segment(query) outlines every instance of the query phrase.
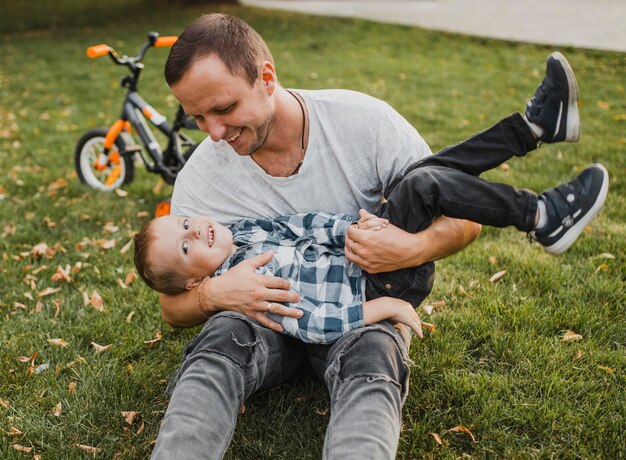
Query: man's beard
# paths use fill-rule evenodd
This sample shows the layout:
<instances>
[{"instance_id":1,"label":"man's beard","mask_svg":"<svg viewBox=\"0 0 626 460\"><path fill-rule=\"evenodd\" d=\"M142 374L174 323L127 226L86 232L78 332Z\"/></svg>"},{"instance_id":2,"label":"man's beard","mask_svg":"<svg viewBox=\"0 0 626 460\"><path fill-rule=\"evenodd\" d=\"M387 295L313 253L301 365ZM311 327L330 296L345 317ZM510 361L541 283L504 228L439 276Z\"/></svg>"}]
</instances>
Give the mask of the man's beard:
<instances>
[{"instance_id":1,"label":"man's beard","mask_svg":"<svg viewBox=\"0 0 626 460\"><path fill-rule=\"evenodd\" d=\"M250 156L257 152L258 150L262 148L268 138L271 127L273 125L274 119L273 115L268 114L262 125L255 130L253 138L254 142L246 151L242 153L237 152L243 156Z\"/></svg>"}]
</instances>

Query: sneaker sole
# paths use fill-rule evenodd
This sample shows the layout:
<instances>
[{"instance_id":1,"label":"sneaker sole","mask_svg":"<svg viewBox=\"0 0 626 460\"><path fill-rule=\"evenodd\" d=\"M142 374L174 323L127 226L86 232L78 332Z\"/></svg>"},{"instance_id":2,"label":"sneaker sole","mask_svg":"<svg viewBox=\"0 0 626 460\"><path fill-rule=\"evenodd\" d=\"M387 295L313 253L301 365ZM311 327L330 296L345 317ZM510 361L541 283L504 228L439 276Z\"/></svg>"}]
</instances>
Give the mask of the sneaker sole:
<instances>
[{"instance_id":1,"label":"sneaker sole","mask_svg":"<svg viewBox=\"0 0 626 460\"><path fill-rule=\"evenodd\" d=\"M565 137L565 142L577 142L580 137L580 120L577 103L579 95L578 86L573 70L564 56L559 52L555 52L550 56L561 64L566 74L568 85L569 95L568 93L567 122Z\"/></svg>"},{"instance_id":2,"label":"sneaker sole","mask_svg":"<svg viewBox=\"0 0 626 460\"><path fill-rule=\"evenodd\" d=\"M574 225L555 243L553 245L544 247L545 251L553 255L559 255L566 251L577 239L584 229L587 224L596 216L602 207L608 194L609 176L608 172L604 166L600 164L593 164L592 166L602 170L604 179L600 192L597 197L595 202L586 215Z\"/></svg>"}]
</instances>

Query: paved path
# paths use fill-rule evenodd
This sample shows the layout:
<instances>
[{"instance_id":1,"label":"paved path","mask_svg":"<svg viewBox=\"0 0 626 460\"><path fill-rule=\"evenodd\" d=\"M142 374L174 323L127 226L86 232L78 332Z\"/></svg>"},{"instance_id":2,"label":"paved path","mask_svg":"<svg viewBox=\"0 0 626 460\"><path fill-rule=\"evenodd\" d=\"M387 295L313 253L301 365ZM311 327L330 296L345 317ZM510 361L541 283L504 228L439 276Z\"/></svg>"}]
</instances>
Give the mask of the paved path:
<instances>
[{"instance_id":1,"label":"paved path","mask_svg":"<svg viewBox=\"0 0 626 460\"><path fill-rule=\"evenodd\" d=\"M325 0L239 0L244 5L287 10L320 15L356 17L378 21L419 26L424 28L524 42L626 52L626 0L385 0L381 1L367 0Z\"/></svg>"}]
</instances>

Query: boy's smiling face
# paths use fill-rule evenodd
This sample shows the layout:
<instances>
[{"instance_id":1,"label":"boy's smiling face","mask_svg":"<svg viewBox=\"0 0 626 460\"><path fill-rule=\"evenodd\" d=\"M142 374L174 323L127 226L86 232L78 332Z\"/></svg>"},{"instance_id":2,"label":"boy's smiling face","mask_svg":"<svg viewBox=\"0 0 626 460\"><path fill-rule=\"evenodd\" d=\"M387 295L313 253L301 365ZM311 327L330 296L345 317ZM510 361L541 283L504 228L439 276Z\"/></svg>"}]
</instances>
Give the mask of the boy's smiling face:
<instances>
[{"instance_id":1,"label":"boy's smiling face","mask_svg":"<svg viewBox=\"0 0 626 460\"><path fill-rule=\"evenodd\" d=\"M168 266L184 274L188 281L187 290L199 282L201 278L212 275L216 270L234 251L232 234L228 228L205 216L188 217L180 216L164 216L155 220L152 224L153 239L149 251L149 257L153 265Z\"/></svg>"}]
</instances>

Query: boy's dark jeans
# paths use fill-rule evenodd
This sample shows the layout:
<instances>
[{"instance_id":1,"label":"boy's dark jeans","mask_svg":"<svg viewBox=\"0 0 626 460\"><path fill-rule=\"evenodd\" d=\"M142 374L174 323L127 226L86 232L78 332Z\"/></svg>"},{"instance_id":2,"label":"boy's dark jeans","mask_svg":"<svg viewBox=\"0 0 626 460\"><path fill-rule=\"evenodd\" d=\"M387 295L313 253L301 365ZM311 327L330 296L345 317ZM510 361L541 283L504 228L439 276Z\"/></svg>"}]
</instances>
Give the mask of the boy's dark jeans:
<instances>
[{"instance_id":1,"label":"boy's dark jeans","mask_svg":"<svg viewBox=\"0 0 626 460\"><path fill-rule=\"evenodd\" d=\"M481 224L498 227L514 226L522 231L529 231L534 228L537 206L537 195L533 192L479 178L480 173L494 168L514 156L523 156L537 147L537 143L529 127L520 114L516 113L504 119L492 127L460 143L445 149L412 165L401 177L396 179L385 193L386 200L376 212L378 216L386 218L393 224L411 233L419 232L430 226L434 218L444 215L450 217L470 220ZM384 296L400 298L417 307L431 291L434 279L434 262L419 266L380 274L366 274L366 298L371 299Z\"/></svg>"}]
</instances>

